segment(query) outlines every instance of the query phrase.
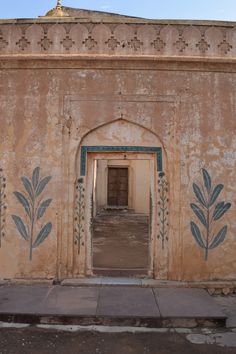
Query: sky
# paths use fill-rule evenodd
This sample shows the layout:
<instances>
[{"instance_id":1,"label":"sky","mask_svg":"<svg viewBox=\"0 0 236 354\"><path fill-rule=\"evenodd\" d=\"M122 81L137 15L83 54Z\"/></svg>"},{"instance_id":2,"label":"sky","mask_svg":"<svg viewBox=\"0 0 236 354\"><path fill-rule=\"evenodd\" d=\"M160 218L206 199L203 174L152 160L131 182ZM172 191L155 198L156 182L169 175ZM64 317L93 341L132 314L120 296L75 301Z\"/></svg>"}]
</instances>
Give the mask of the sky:
<instances>
[{"instance_id":1,"label":"sky","mask_svg":"<svg viewBox=\"0 0 236 354\"><path fill-rule=\"evenodd\" d=\"M117 13L134 16L157 19L184 19L215 20L236 21L236 0L62 0L62 5L70 7L95 10ZM17 18L35 18L43 15L49 10L55 6L57 0L0 0L0 18L3 19L8 18L12 19Z\"/></svg>"}]
</instances>

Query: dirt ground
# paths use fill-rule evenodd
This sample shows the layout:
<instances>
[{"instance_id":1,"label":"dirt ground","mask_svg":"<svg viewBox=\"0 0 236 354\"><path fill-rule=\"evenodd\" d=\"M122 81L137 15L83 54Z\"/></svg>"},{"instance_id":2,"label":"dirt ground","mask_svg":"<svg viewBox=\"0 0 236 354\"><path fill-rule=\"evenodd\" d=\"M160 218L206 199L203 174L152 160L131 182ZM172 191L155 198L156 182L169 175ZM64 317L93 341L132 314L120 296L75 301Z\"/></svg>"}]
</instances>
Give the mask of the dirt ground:
<instances>
[{"instance_id":1,"label":"dirt ground","mask_svg":"<svg viewBox=\"0 0 236 354\"><path fill-rule=\"evenodd\" d=\"M41 329L33 327L22 329L0 329L0 354L79 354L178 354L231 354L236 353L236 348L231 348L221 347L213 345L199 345L193 344L187 341L184 334L172 333L109 333L87 332L77 332L75 333Z\"/></svg>"}]
</instances>

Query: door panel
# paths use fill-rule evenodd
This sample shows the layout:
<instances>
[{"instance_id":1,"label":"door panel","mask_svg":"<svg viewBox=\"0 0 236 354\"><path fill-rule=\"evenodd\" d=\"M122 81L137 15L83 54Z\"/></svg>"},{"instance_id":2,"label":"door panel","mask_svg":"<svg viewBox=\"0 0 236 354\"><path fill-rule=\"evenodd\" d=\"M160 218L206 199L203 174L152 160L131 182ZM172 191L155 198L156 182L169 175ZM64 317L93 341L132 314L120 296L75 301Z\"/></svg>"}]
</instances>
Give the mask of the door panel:
<instances>
[{"instance_id":1,"label":"door panel","mask_svg":"<svg viewBox=\"0 0 236 354\"><path fill-rule=\"evenodd\" d=\"M128 206L128 168L121 168L111 167L109 168L108 169L108 205L111 206Z\"/></svg>"}]
</instances>

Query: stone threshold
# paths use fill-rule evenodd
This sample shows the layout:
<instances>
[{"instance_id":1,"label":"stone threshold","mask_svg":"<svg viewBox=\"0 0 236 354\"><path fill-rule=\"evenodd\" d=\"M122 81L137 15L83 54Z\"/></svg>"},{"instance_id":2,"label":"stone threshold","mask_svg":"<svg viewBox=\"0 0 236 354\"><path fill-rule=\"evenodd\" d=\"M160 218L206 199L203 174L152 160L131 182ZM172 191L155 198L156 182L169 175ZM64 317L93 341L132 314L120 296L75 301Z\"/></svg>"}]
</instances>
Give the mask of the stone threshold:
<instances>
[{"instance_id":1,"label":"stone threshold","mask_svg":"<svg viewBox=\"0 0 236 354\"><path fill-rule=\"evenodd\" d=\"M70 278L66 278L61 280L55 279L6 279L0 280L0 286L8 285L12 284L33 285L37 284L71 286L75 287L77 286L81 287L92 286L124 286L149 288L187 288L206 289L210 295L227 295L231 294L236 293L236 280L232 280L198 281L182 281L162 280L158 280L150 278L120 277L101 277L103 276L94 277L90 277Z\"/></svg>"},{"instance_id":2,"label":"stone threshold","mask_svg":"<svg viewBox=\"0 0 236 354\"><path fill-rule=\"evenodd\" d=\"M64 325L64 324L89 326L93 325L114 326L130 326L139 327L162 328L185 327L183 328L208 327L214 328L219 327L225 327L227 317L213 297L211 297L204 289L170 288L149 288L122 286L101 286L96 287L49 285L18 285L7 285L0 287L0 321L10 323L53 324Z\"/></svg>"},{"instance_id":3,"label":"stone threshold","mask_svg":"<svg viewBox=\"0 0 236 354\"><path fill-rule=\"evenodd\" d=\"M133 286L140 287L163 288L190 288L207 289L211 295L216 294L220 294L227 295L231 293L236 293L236 281L208 281L190 282L182 281L160 280L145 278L141 279L141 278L115 277L86 277L84 278L78 278L64 279L59 283L63 286Z\"/></svg>"}]
</instances>

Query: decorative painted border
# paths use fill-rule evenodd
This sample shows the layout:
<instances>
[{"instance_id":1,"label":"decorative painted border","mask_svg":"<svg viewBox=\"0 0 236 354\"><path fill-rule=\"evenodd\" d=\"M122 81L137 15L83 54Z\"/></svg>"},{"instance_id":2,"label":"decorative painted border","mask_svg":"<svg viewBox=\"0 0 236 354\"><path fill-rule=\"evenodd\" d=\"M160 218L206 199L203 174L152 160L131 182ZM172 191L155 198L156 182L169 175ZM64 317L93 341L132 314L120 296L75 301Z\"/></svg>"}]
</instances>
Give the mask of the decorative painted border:
<instances>
[{"instance_id":1,"label":"decorative painted border","mask_svg":"<svg viewBox=\"0 0 236 354\"><path fill-rule=\"evenodd\" d=\"M82 146L81 148L80 169L80 173L81 177L86 175L86 171L87 153L90 152L132 152L151 153L156 153L157 157L157 168L158 172L162 172L163 170L162 149L161 147L152 147L132 146Z\"/></svg>"},{"instance_id":2,"label":"decorative painted border","mask_svg":"<svg viewBox=\"0 0 236 354\"><path fill-rule=\"evenodd\" d=\"M158 184L158 192L159 196L158 205L158 224L157 224L159 231L157 237L161 242L162 244L162 249L163 251L165 247L165 243L168 242L168 225L169 227L168 218L169 214L168 205L169 201L168 196L168 189L169 185L164 172L160 172L162 173L159 173Z\"/></svg>"},{"instance_id":3,"label":"decorative painted border","mask_svg":"<svg viewBox=\"0 0 236 354\"><path fill-rule=\"evenodd\" d=\"M74 242L78 247L78 255L80 252L81 244L83 245L84 240L85 228L85 191L84 182L83 178L78 178L76 184L76 189L75 210L75 216L74 218L75 226L74 230L75 234L75 238Z\"/></svg>"},{"instance_id":4,"label":"decorative painted border","mask_svg":"<svg viewBox=\"0 0 236 354\"><path fill-rule=\"evenodd\" d=\"M0 247L1 249L2 242L2 238L4 238L5 234L5 221L6 219L5 214L7 206L6 205L6 196L5 192L6 186L6 179L3 173L3 169L1 167L0 170Z\"/></svg>"}]
</instances>

